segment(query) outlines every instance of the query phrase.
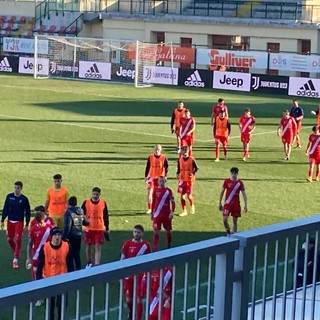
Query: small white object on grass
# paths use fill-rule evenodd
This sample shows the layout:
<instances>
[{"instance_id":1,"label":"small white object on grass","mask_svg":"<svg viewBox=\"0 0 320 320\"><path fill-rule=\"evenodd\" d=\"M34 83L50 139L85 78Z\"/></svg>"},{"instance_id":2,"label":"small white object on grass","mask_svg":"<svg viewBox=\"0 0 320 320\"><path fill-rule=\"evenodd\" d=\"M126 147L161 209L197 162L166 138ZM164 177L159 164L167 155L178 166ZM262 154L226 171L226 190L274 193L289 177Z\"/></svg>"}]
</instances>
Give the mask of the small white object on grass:
<instances>
[{"instance_id":1,"label":"small white object on grass","mask_svg":"<svg viewBox=\"0 0 320 320\"><path fill-rule=\"evenodd\" d=\"M313 115L316 115L316 112L315 111L311 111L312 116Z\"/></svg>"},{"instance_id":2,"label":"small white object on grass","mask_svg":"<svg viewBox=\"0 0 320 320\"><path fill-rule=\"evenodd\" d=\"M130 221L126 220L124 221L128 223Z\"/></svg>"}]
</instances>

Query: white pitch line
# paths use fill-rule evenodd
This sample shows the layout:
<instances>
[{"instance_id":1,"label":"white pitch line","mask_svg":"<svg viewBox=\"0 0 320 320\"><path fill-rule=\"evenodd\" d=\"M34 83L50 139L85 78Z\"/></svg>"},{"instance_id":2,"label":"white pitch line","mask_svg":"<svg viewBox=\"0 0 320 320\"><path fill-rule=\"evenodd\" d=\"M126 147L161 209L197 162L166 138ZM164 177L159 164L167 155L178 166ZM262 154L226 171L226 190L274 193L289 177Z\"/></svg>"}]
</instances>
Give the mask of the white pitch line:
<instances>
[{"instance_id":1,"label":"white pitch line","mask_svg":"<svg viewBox=\"0 0 320 320\"><path fill-rule=\"evenodd\" d=\"M176 139L176 137L174 136L157 134L149 133L134 131L111 128L110 128L95 126L91 126L82 124L66 122L54 120L40 119L34 119L25 117L8 115L4 114L0 114L0 117L14 119L26 120L34 122L43 121L45 121L54 124L58 124L72 126L83 128L93 129L98 130L102 130L119 132L131 134L137 134L147 136L152 136L169 138Z\"/></svg>"},{"instance_id":2,"label":"white pitch line","mask_svg":"<svg viewBox=\"0 0 320 320\"><path fill-rule=\"evenodd\" d=\"M122 100L131 100L133 99L129 97L125 97L118 95L119 96L113 95L101 94L89 92L79 91L67 90L55 89L49 88L37 87L37 91L47 91L51 92L64 93L80 95L94 96L98 97L107 98L119 98ZM28 90L32 90L36 88L32 87L25 87L27 86L22 87L13 85L7 85L1 84L0 87L11 88L19 88L19 90L23 89ZM139 98L139 100L156 101L163 101L163 99L147 99Z\"/></svg>"},{"instance_id":3,"label":"white pitch line","mask_svg":"<svg viewBox=\"0 0 320 320\"><path fill-rule=\"evenodd\" d=\"M274 133L276 136L277 130L272 130L274 131L268 131L256 133L252 133L252 136L254 136L270 134ZM229 137L229 140L234 139L239 139L242 137L239 135L237 136L233 136ZM209 140L205 140L201 141L206 143L209 142L213 142L213 138ZM309 128L312 128L312 126L303 126L301 129L301 130Z\"/></svg>"},{"instance_id":4,"label":"white pitch line","mask_svg":"<svg viewBox=\"0 0 320 320\"><path fill-rule=\"evenodd\" d=\"M0 117L14 119L18 119L31 121L35 122L42 121L46 121L53 124L58 124L83 128L99 130L102 130L118 132L148 136L153 136L167 138L176 139L176 137L171 135L156 134L143 132L126 130L120 129L102 127L96 126L92 126L83 124L66 122L55 120L40 119L36 119L18 116L9 115L5 114L0 114ZM268 132L263 132L252 134L253 135L263 135L273 133L275 133L275 131L266 131ZM213 138L209 140L205 140L197 139L197 141L204 143L206 143L213 142ZM240 138L240 136L233 136L228 139L231 139ZM308 127L303 127L302 129L306 128L310 128Z\"/></svg>"}]
</instances>

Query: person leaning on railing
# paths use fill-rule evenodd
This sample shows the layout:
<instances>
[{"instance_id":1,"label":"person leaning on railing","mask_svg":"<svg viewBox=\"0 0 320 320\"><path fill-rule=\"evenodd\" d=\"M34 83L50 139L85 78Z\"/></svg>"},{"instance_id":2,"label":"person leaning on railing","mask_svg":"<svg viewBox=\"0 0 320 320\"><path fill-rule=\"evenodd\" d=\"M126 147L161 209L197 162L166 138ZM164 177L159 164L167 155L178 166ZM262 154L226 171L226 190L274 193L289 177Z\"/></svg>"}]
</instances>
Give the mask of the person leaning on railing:
<instances>
[{"instance_id":1,"label":"person leaning on railing","mask_svg":"<svg viewBox=\"0 0 320 320\"><path fill-rule=\"evenodd\" d=\"M320 253L315 247L315 239L311 237L308 241L308 245L307 243L304 244L302 249L298 252L297 263L296 284L296 288L302 287L304 282L304 278L306 277L306 285L309 285L313 283L313 278L315 258L317 254L317 264L316 269L315 282L318 282L320 279ZM307 253L306 270L305 267L305 253L307 249ZM295 260L293 263L293 269L295 264Z\"/></svg>"}]
</instances>

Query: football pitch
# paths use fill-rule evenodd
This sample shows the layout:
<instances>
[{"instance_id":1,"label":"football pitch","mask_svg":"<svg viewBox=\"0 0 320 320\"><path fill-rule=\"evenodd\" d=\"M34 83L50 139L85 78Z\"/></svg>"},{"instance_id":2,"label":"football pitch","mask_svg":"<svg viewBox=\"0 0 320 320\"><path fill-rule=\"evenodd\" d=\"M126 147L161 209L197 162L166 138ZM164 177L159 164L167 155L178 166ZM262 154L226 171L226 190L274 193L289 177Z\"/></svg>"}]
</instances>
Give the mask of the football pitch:
<instances>
[{"instance_id":1,"label":"football pitch","mask_svg":"<svg viewBox=\"0 0 320 320\"><path fill-rule=\"evenodd\" d=\"M319 187L317 182L307 183L308 163L305 150L312 125L317 121L309 112L316 109L317 100L307 99L298 100L305 111L302 133L302 149L294 149L290 161L284 161L283 146L276 132L283 109L291 107L293 97L285 97L234 92L156 87L137 89L130 85L56 80L35 80L29 77L1 76L0 125L1 150L0 157L1 191L1 207L7 193L12 192L14 181L21 180L24 184L24 192L29 198L32 208L45 202L46 188L52 184L52 175L62 173L63 184L68 187L71 195L77 196L79 203L90 197L92 187L97 186L102 189L102 197L107 201L110 213L111 242L104 244L102 263L119 259L122 243L131 236L131 230L135 224L140 223L146 228L145 239L152 241L151 219L146 213L146 186L144 180L144 173L147 156L152 153L154 144L161 143L169 161L168 186L175 190L177 213L181 210L179 198L177 193L176 166L177 157L175 136L171 134L170 125L171 113L178 100L183 100L196 121L194 152L199 168L195 189L196 214L183 217L175 216L173 223L173 244L176 246L225 234L220 213L217 208L219 196L223 180L228 177L230 168L235 165L240 169L239 178L243 179L248 197L248 210L239 221L239 231L312 215L319 212L317 198ZM210 123L211 107L222 96L228 106L232 129L227 161L214 162L214 147ZM0 249L2 253L0 268L5 276L0 279L0 288L30 280L30 274L24 267L26 242L24 242L19 270L11 270L11 253L5 239L5 232L1 231ZM257 122L251 145L251 158L246 162L242 162L242 147L239 136L238 121L245 107L250 107ZM161 234L161 246L164 247L164 234Z\"/></svg>"}]
</instances>

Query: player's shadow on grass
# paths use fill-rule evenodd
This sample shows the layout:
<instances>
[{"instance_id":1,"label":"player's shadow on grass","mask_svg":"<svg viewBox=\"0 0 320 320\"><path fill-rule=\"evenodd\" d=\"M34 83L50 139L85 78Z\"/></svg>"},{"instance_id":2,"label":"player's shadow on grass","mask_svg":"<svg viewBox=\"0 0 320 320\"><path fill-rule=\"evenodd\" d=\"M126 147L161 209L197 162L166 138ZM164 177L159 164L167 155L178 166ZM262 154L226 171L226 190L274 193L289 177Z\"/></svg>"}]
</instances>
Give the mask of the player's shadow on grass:
<instances>
[{"instance_id":1,"label":"player's shadow on grass","mask_svg":"<svg viewBox=\"0 0 320 320\"><path fill-rule=\"evenodd\" d=\"M251 157L247 162L246 160L246 165L255 164L270 164L287 165L300 165L304 166L307 165L303 162L299 161L295 161L289 160L289 161L278 159L280 160L269 159L271 160L265 159L261 160L257 159L254 159L254 161ZM241 160L240 158L239 161L243 162L242 158Z\"/></svg>"},{"instance_id":2,"label":"player's shadow on grass","mask_svg":"<svg viewBox=\"0 0 320 320\"><path fill-rule=\"evenodd\" d=\"M265 182L275 182L286 183L290 183L294 182L295 183L300 181L296 179L294 179L278 178L244 178L243 181L248 181Z\"/></svg>"},{"instance_id":3,"label":"player's shadow on grass","mask_svg":"<svg viewBox=\"0 0 320 320\"><path fill-rule=\"evenodd\" d=\"M117 146L117 145L126 147L128 146L139 145L152 148L154 147L155 143L148 143L140 141L108 141L102 140L104 141L55 141L52 143L57 144L107 144L105 145L109 144Z\"/></svg>"}]
</instances>

